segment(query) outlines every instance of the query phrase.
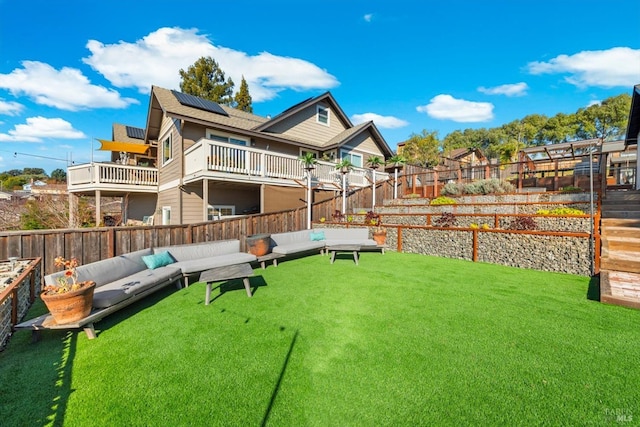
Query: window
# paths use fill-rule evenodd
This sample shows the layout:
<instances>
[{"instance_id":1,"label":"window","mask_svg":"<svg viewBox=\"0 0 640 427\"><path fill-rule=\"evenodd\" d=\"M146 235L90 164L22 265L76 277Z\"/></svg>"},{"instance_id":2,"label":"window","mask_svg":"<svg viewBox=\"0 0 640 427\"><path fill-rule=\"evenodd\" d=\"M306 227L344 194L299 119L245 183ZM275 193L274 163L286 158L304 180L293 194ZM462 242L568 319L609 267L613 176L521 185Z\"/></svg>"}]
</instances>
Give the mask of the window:
<instances>
[{"instance_id":1,"label":"window","mask_svg":"<svg viewBox=\"0 0 640 427\"><path fill-rule=\"evenodd\" d=\"M208 212L207 219L210 221L217 219L219 219L223 216L230 216L235 215L235 205L208 205Z\"/></svg>"},{"instance_id":2,"label":"window","mask_svg":"<svg viewBox=\"0 0 640 427\"><path fill-rule=\"evenodd\" d=\"M211 130L207 130L207 138L214 141L230 143L235 145L246 146L250 145L248 140L247 140L221 135L213 134Z\"/></svg>"},{"instance_id":3,"label":"window","mask_svg":"<svg viewBox=\"0 0 640 427\"><path fill-rule=\"evenodd\" d=\"M317 117L316 115L317 122L325 125L329 125L329 110L327 107L319 106L318 104L317 109Z\"/></svg>"},{"instance_id":4,"label":"window","mask_svg":"<svg viewBox=\"0 0 640 427\"><path fill-rule=\"evenodd\" d=\"M341 159L348 159L354 167L363 167L363 157L361 154L357 154L352 152L341 150Z\"/></svg>"},{"instance_id":5,"label":"window","mask_svg":"<svg viewBox=\"0 0 640 427\"><path fill-rule=\"evenodd\" d=\"M312 154L315 159L318 159L318 152L314 151L307 150L301 149L300 150L300 157L302 157L306 155L308 153Z\"/></svg>"},{"instance_id":6,"label":"window","mask_svg":"<svg viewBox=\"0 0 640 427\"><path fill-rule=\"evenodd\" d=\"M171 207L169 206L163 206L162 209L162 225L170 225L171 223Z\"/></svg>"},{"instance_id":7,"label":"window","mask_svg":"<svg viewBox=\"0 0 640 427\"><path fill-rule=\"evenodd\" d=\"M169 135L164 141L163 139L162 148L162 163L163 165L170 161L172 158L172 150L171 135Z\"/></svg>"}]
</instances>

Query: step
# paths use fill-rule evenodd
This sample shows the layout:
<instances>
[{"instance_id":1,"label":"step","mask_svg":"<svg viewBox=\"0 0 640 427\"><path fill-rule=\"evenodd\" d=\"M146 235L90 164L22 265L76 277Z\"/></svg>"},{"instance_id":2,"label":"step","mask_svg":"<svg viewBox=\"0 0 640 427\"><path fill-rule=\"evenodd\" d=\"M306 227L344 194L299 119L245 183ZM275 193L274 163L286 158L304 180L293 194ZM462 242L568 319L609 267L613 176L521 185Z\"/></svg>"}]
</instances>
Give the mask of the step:
<instances>
[{"instance_id":1,"label":"step","mask_svg":"<svg viewBox=\"0 0 640 427\"><path fill-rule=\"evenodd\" d=\"M624 208L633 209L640 209L640 201L628 202L630 201L614 201L616 202L608 201L603 201L601 205L601 209L626 209Z\"/></svg>"},{"instance_id":2,"label":"step","mask_svg":"<svg viewBox=\"0 0 640 427\"><path fill-rule=\"evenodd\" d=\"M613 218L601 218L601 227L623 227L640 228L640 219L635 219Z\"/></svg>"},{"instance_id":3,"label":"step","mask_svg":"<svg viewBox=\"0 0 640 427\"><path fill-rule=\"evenodd\" d=\"M640 190L627 190L623 191L608 191L604 197L602 202L609 200L623 200L640 201Z\"/></svg>"},{"instance_id":4,"label":"step","mask_svg":"<svg viewBox=\"0 0 640 427\"><path fill-rule=\"evenodd\" d=\"M600 301L604 303L613 304L638 309L640 309L640 274L605 270L601 269L600 276Z\"/></svg>"},{"instance_id":5,"label":"step","mask_svg":"<svg viewBox=\"0 0 640 427\"><path fill-rule=\"evenodd\" d=\"M633 237L626 235L618 235L614 236L609 234L606 235L606 237L602 237L602 245L603 249L605 248L609 251L616 251L637 252L638 258L640 258L640 230L637 230L639 237Z\"/></svg>"},{"instance_id":6,"label":"step","mask_svg":"<svg viewBox=\"0 0 640 427\"><path fill-rule=\"evenodd\" d=\"M635 273L640 273L640 255L638 252L628 251L605 251L600 261L600 268L606 270Z\"/></svg>"},{"instance_id":7,"label":"step","mask_svg":"<svg viewBox=\"0 0 640 427\"><path fill-rule=\"evenodd\" d=\"M632 239L640 238L640 228L636 227L629 227L615 226L601 225L601 229L600 232L602 240L609 239L631 238Z\"/></svg>"},{"instance_id":8,"label":"step","mask_svg":"<svg viewBox=\"0 0 640 427\"><path fill-rule=\"evenodd\" d=\"M640 210L636 211L632 210L606 210L603 208L601 212L602 218L610 218L633 219L640 219Z\"/></svg>"}]
</instances>

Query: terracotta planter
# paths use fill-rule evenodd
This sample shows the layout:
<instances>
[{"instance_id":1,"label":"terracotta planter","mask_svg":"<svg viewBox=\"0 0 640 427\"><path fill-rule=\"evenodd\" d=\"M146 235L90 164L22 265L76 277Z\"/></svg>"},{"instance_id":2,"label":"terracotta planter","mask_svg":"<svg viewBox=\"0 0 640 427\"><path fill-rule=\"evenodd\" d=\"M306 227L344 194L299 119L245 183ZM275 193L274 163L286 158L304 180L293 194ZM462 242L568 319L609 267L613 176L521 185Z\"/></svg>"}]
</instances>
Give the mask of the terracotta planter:
<instances>
[{"instance_id":1,"label":"terracotta planter","mask_svg":"<svg viewBox=\"0 0 640 427\"><path fill-rule=\"evenodd\" d=\"M89 280L88 284L77 290L60 294L52 294L42 293L41 298L49 310L57 324L67 324L76 322L88 316L92 310L93 295L95 287L95 282Z\"/></svg>"},{"instance_id":2,"label":"terracotta planter","mask_svg":"<svg viewBox=\"0 0 640 427\"><path fill-rule=\"evenodd\" d=\"M268 253L270 248L270 234L257 234L246 237L246 243L248 252L258 257L262 256Z\"/></svg>"},{"instance_id":3,"label":"terracotta planter","mask_svg":"<svg viewBox=\"0 0 640 427\"><path fill-rule=\"evenodd\" d=\"M379 246L385 245L386 241L386 231L374 231L373 234L373 238Z\"/></svg>"}]
</instances>

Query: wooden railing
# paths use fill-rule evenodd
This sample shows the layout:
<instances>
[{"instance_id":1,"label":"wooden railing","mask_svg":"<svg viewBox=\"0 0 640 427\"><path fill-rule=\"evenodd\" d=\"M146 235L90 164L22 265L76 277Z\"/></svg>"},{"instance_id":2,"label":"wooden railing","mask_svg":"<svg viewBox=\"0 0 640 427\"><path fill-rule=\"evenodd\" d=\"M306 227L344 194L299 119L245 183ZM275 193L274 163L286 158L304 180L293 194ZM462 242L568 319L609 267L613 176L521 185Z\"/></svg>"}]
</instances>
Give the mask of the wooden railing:
<instances>
[{"instance_id":1,"label":"wooden railing","mask_svg":"<svg viewBox=\"0 0 640 427\"><path fill-rule=\"evenodd\" d=\"M185 176L188 180L193 177L201 177L210 172L214 173L235 174L250 177L277 180L296 180L301 181L306 179L305 172L298 157L261 149L214 141L207 139L200 139L191 147L185 151ZM314 185L320 184L337 189L342 187L341 173L335 168L336 164L319 160L312 174ZM364 187L370 184L371 170L355 167L347 174L348 186ZM376 172L376 181L380 182L389 179L389 174L382 172Z\"/></svg>"},{"instance_id":2,"label":"wooden railing","mask_svg":"<svg viewBox=\"0 0 640 427\"><path fill-rule=\"evenodd\" d=\"M158 171L156 168L135 166L121 165L109 163L89 163L68 168L68 187L71 191L76 188L85 187L99 188L101 185L110 186L117 185L121 186L146 187L156 191L158 183Z\"/></svg>"}]
</instances>

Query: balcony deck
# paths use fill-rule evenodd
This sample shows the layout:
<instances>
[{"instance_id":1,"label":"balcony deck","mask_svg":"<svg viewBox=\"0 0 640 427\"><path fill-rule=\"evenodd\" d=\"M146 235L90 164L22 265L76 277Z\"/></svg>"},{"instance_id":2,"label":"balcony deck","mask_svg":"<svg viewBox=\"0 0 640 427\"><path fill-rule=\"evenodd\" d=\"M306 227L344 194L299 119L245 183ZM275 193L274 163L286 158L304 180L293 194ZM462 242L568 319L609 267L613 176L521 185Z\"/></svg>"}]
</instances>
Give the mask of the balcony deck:
<instances>
[{"instance_id":1,"label":"balcony deck","mask_svg":"<svg viewBox=\"0 0 640 427\"><path fill-rule=\"evenodd\" d=\"M187 184L200 181L204 179L232 182L289 186L298 186L306 181L306 173L298 157L279 153L205 139L201 139L184 152L184 163L185 173L182 184ZM68 168L68 191L77 193L100 190L107 193L130 192L158 193L158 168L121 165L110 163L89 163ZM335 167L335 163L320 161L312 171L313 187L334 190L342 189L342 175ZM372 171L368 169L353 167L345 177L349 187L366 187L372 184ZM390 176L384 172L376 172L376 182L388 180Z\"/></svg>"}]
</instances>

